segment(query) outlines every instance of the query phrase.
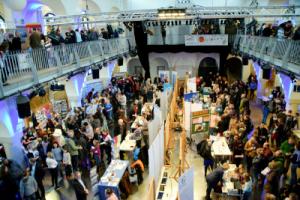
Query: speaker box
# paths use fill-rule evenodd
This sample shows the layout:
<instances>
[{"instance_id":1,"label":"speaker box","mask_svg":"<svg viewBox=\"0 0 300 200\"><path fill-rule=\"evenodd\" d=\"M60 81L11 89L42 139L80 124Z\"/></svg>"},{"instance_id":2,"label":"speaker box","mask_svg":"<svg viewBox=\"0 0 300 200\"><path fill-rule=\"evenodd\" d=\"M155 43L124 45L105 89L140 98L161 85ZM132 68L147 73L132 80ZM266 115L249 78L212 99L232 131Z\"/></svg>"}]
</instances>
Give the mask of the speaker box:
<instances>
[{"instance_id":1,"label":"speaker box","mask_svg":"<svg viewBox=\"0 0 300 200\"><path fill-rule=\"evenodd\" d=\"M123 57L119 57L118 60L118 66L122 66L123 64Z\"/></svg>"},{"instance_id":2,"label":"speaker box","mask_svg":"<svg viewBox=\"0 0 300 200\"><path fill-rule=\"evenodd\" d=\"M50 85L50 90L55 91L61 91L65 90L65 86L63 85L54 84Z\"/></svg>"},{"instance_id":3,"label":"speaker box","mask_svg":"<svg viewBox=\"0 0 300 200\"><path fill-rule=\"evenodd\" d=\"M93 79L99 79L99 69L92 69L92 75Z\"/></svg>"},{"instance_id":4,"label":"speaker box","mask_svg":"<svg viewBox=\"0 0 300 200\"><path fill-rule=\"evenodd\" d=\"M30 117L31 115L30 106L30 102L28 97L21 95L19 95L16 100L17 105L17 109L19 118L23 119L27 117Z\"/></svg>"},{"instance_id":5,"label":"speaker box","mask_svg":"<svg viewBox=\"0 0 300 200\"><path fill-rule=\"evenodd\" d=\"M242 59L243 66L244 65L248 65L248 57L243 56Z\"/></svg>"},{"instance_id":6,"label":"speaker box","mask_svg":"<svg viewBox=\"0 0 300 200\"><path fill-rule=\"evenodd\" d=\"M263 79L265 79L269 80L271 77L271 68L267 68L269 69L263 69Z\"/></svg>"}]
</instances>

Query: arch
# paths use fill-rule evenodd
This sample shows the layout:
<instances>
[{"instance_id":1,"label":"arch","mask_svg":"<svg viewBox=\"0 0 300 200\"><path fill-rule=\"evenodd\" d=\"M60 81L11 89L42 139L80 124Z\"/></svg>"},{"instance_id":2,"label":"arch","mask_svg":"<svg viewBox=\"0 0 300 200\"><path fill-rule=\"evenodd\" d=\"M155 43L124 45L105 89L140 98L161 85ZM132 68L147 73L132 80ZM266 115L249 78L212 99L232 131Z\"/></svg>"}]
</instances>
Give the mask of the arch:
<instances>
[{"instance_id":1,"label":"arch","mask_svg":"<svg viewBox=\"0 0 300 200\"><path fill-rule=\"evenodd\" d=\"M80 3L80 7L81 11L85 11L86 9L86 3L87 1L88 11L90 13L100 13L101 11L101 9L99 5L93 0L81 0Z\"/></svg>"},{"instance_id":2,"label":"arch","mask_svg":"<svg viewBox=\"0 0 300 200\"><path fill-rule=\"evenodd\" d=\"M227 59L225 63L225 68L228 79L231 82L237 80L241 80L242 78L242 72L243 64L241 60L237 57L232 57L228 59Z\"/></svg>"},{"instance_id":3,"label":"arch","mask_svg":"<svg viewBox=\"0 0 300 200\"><path fill-rule=\"evenodd\" d=\"M140 61L139 58L132 58L128 60L127 65L128 73L131 75L137 74L137 75L141 73L142 73L144 77L145 71L146 70L144 70Z\"/></svg>"},{"instance_id":4,"label":"arch","mask_svg":"<svg viewBox=\"0 0 300 200\"><path fill-rule=\"evenodd\" d=\"M49 7L51 11L52 12L57 15L63 15L67 14L66 9L62 1L63 0L41 0L40 3L41 4ZM44 13L42 14L47 14L45 13Z\"/></svg>"},{"instance_id":5,"label":"arch","mask_svg":"<svg viewBox=\"0 0 300 200\"><path fill-rule=\"evenodd\" d=\"M169 64L168 62L165 58L161 57L153 57L155 58L151 58L149 62L150 62L150 75L153 79L158 76L158 71L161 70L169 70Z\"/></svg>"},{"instance_id":6,"label":"arch","mask_svg":"<svg viewBox=\"0 0 300 200\"><path fill-rule=\"evenodd\" d=\"M120 10L117 6L113 6L112 8L111 6L110 12L119 12Z\"/></svg>"},{"instance_id":7,"label":"arch","mask_svg":"<svg viewBox=\"0 0 300 200\"><path fill-rule=\"evenodd\" d=\"M216 59L212 57L206 57L202 59L199 64L198 71L198 76L207 77L209 76L206 76L210 73L217 73L218 71L218 65Z\"/></svg>"}]
</instances>

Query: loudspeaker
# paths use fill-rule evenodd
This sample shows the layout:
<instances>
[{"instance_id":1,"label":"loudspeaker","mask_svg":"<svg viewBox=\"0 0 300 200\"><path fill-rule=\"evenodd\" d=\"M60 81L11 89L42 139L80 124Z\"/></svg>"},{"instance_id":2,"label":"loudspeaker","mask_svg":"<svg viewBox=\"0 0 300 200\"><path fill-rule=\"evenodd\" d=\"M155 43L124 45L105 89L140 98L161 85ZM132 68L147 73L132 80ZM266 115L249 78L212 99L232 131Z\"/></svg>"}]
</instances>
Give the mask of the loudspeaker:
<instances>
[{"instance_id":1,"label":"loudspeaker","mask_svg":"<svg viewBox=\"0 0 300 200\"><path fill-rule=\"evenodd\" d=\"M39 91L39 93L38 93L40 97L44 97L46 94L46 92L44 88L40 88Z\"/></svg>"},{"instance_id":2,"label":"loudspeaker","mask_svg":"<svg viewBox=\"0 0 300 200\"><path fill-rule=\"evenodd\" d=\"M50 90L55 91L61 91L65 90L65 86L63 85L54 84L50 85Z\"/></svg>"},{"instance_id":3,"label":"loudspeaker","mask_svg":"<svg viewBox=\"0 0 300 200\"><path fill-rule=\"evenodd\" d=\"M268 81L271 77L271 68L267 68L269 69L263 69L263 79L268 79Z\"/></svg>"},{"instance_id":4,"label":"loudspeaker","mask_svg":"<svg viewBox=\"0 0 300 200\"><path fill-rule=\"evenodd\" d=\"M118 60L118 66L123 66L123 57L119 57Z\"/></svg>"},{"instance_id":5,"label":"loudspeaker","mask_svg":"<svg viewBox=\"0 0 300 200\"><path fill-rule=\"evenodd\" d=\"M99 69L92 69L92 75L93 79L99 79Z\"/></svg>"},{"instance_id":6,"label":"loudspeaker","mask_svg":"<svg viewBox=\"0 0 300 200\"><path fill-rule=\"evenodd\" d=\"M21 95L19 95L16 100L18 114L19 118L23 119L27 117L30 117L31 116L30 105L30 101L28 97Z\"/></svg>"},{"instance_id":7,"label":"loudspeaker","mask_svg":"<svg viewBox=\"0 0 300 200\"><path fill-rule=\"evenodd\" d=\"M242 60L243 65L248 65L248 57L244 56L243 55Z\"/></svg>"}]
</instances>

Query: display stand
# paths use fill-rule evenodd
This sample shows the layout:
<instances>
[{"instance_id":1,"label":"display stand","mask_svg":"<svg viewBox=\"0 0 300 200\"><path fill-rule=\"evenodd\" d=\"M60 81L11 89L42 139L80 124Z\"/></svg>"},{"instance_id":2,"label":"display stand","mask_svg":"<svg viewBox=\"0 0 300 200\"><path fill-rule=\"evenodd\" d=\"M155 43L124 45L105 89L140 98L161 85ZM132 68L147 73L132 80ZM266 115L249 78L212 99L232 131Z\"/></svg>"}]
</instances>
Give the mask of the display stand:
<instances>
[{"instance_id":1,"label":"display stand","mask_svg":"<svg viewBox=\"0 0 300 200\"><path fill-rule=\"evenodd\" d=\"M172 177L177 181L179 177L183 174L185 170L189 168L189 165L187 161L186 160L185 156L187 151L186 140L186 135L185 130L183 130L180 136L180 148L179 157L179 161L175 175Z\"/></svg>"}]
</instances>

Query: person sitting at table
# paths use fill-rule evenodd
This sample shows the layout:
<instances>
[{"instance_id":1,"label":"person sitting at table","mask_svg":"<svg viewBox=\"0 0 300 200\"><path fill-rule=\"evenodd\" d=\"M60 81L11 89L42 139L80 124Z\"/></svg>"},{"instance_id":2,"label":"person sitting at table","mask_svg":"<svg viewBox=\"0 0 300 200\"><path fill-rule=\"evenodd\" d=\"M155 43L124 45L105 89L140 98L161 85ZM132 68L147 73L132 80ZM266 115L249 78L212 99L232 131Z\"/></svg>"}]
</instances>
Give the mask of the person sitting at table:
<instances>
[{"instance_id":1,"label":"person sitting at table","mask_svg":"<svg viewBox=\"0 0 300 200\"><path fill-rule=\"evenodd\" d=\"M134 158L134 162L133 162L130 167L135 169L137 174L138 182L138 184L141 184L143 181L144 166L143 162L139 159L139 157L138 155L138 159L135 160Z\"/></svg>"},{"instance_id":2,"label":"person sitting at table","mask_svg":"<svg viewBox=\"0 0 300 200\"><path fill-rule=\"evenodd\" d=\"M249 174L248 173L244 173L243 176L244 184L242 185L243 195L243 196L242 200L250 200L252 191L252 180Z\"/></svg>"},{"instance_id":3,"label":"person sitting at table","mask_svg":"<svg viewBox=\"0 0 300 200\"><path fill-rule=\"evenodd\" d=\"M110 188L109 188L105 190L106 198L106 200L119 200L117 196L115 195L114 191Z\"/></svg>"},{"instance_id":4,"label":"person sitting at table","mask_svg":"<svg viewBox=\"0 0 300 200\"><path fill-rule=\"evenodd\" d=\"M215 192L217 190L217 186L221 186L223 179L224 172L228 170L229 169L229 165L228 163L224 163L222 166L215 169L209 174L206 177L207 186L206 193L206 200L210 200L211 199L210 196L211 191L213 188Z\"/></svg>"}]
</instances>

